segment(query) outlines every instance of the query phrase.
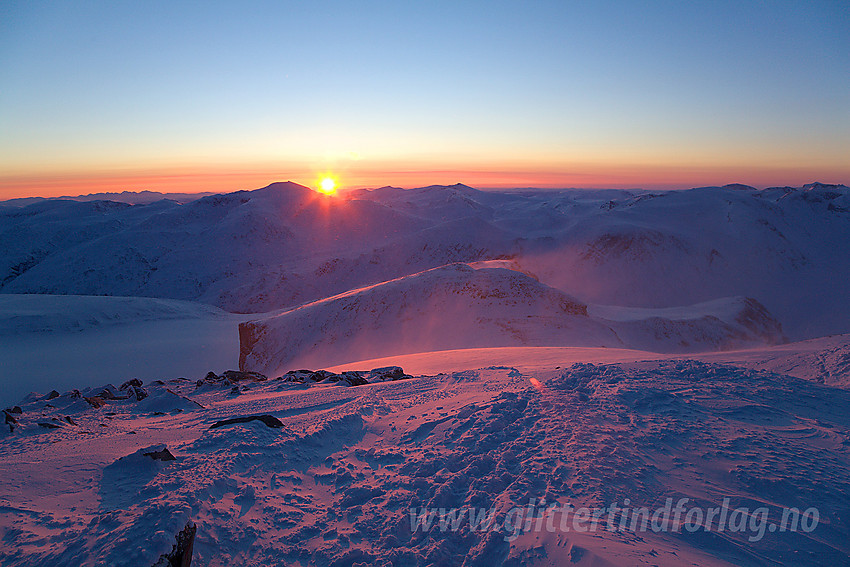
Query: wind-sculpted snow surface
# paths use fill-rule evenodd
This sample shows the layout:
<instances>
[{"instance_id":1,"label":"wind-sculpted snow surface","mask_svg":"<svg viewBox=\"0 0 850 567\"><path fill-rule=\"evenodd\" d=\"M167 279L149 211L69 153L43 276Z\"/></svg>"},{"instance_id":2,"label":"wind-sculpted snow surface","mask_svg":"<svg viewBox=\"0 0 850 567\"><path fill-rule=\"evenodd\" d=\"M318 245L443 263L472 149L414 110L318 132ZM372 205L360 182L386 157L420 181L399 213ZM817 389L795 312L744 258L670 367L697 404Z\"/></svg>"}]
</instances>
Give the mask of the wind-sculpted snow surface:
<instances>
[{"instance_id":1,"label":"wind-sculpted snow surface","mask_svg":"<svg viewBox=\"0 0 850 567\"><path fill-rule=\"evenodd\" d=\"M0 483L0 561L5 565L151 565L173 548L176 535L190 522L197 526L192 564L205 565L591 565L839 565L847 562L850 504L850 395L848 391L774 373L688 359L605 365L584 364L522 372L510 367L494 367L351 387L304 387L279 380L252 381L234 398L226 388L207 388L186 380L140 386L153 398L166 391L194 405L137 409L142 400L109 398L99 407L67 395L26 400L12 415L19 422L61 414L74 422L60 428L28 428L0 437L4 477ZM663 510L680 508L681 519L631 524L631 509ZM726 507L722 530L700 518L690 511ZM786 510L797 510L804 520L793 529L777 529ZM257 418L236 420L212 429L212 424L245 415L268 415L273 428ZM565 515L564 510L599 512L596 522Z\"/></svg>"},{"instance_id":2,"label":"wind-sculpted snow surface","mask_svg":"<svg viewBox=\"0 0 850 567\"><path fill-rule=\"evenodd\" d=\"M792 340L850 331L850 191L846 186L821 184L760 190L738 185L658 193L613 191L482 192L462 185L405 190L388 187L329 199L295 183L275 183L263 189L209 196L182 204L168 200L136 205L107 201L41 201L25 206L0 206L0 290L4 293L36 293L143 296L199 301L233 311L257 313L283 309L456 262L514 259L518 270L534 274L543 283L591 304L652 308L680 307L727 297L753 297L775 317Z\"/></svg>"},{"instance_id":3,"label":"wind-sculpted snow surface","mask_svg":"<svg viewBox=\"0 0 850 567\"><path fill-rule=\"evenodd\" d=\"M483 267L475 269L466 264L453 264L315 302L267 318L240 324L240 368L278 375L294 366L331 365L384 356L464 348L510 346L576 346L630 348L667 352L725 350L785 342L780 324L757 302L747 298L730 298L677 311L642 310L638 316L618 317L622 309L594 307L606 318L588 317L588 307L573 297L541 283L526 274L504 268Z\"/></svg>"}]
</instances>

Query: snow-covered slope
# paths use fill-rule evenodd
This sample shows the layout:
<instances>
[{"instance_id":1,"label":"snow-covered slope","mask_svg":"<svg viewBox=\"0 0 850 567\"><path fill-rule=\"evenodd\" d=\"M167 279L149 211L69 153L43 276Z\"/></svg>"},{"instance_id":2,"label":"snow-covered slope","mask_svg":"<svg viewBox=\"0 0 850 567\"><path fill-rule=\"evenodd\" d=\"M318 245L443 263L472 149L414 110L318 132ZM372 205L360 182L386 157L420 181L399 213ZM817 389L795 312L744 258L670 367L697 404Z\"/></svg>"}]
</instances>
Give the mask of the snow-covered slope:
<instances>
[{"instance_id":1,"label":"snow-covered slope","mask_svg":"<svg viewBox=\"0 0 850 567\"><path fill-rule=\"evenodd\" d=\"M274 372L298 366L327 365L385 355L481 346L506 346L514 344L543 344L547 341L571 340L587 346L602 346L619 343L614 331L586 317L586 306L563 293L543 285L523 274L503 269L474 269L464 264L453 264L315 302L269 318L240 325L240 368Z\"/></svg>"},{"instance_id":2,"label":"snow-covered slope","mask_svg":"<svg viewBox=\"0 0 850 567\"><path fill-rule=\"evenodd\" d=\"M651 309L590 305L588 311L591 316L597 317L615 329L621 340L632 349L660 352L691 352L739 349L749 346L772 345L787 342L781 325L764 306L752 298L740 297L730 297L687 306Z\"/></svg>"},{"instance_id":3,"label":"snow-covered slope","mask_svg":"<svg viewBox=\"0 0 850 567\"><path fill-rule=\"evenodd\" d=\"M111 325L132 324L147 321L206 319L232 319L232 315L212 306L176 300L129 297L36 295L0 294L0 336L12 336L24 333L50 333L88 330Z\"/></svg>"},{"instance_id":4,"label":"snow-covered slope","mask_svg":"<svg viewBox=\"0 0 850 567\"><path fill-rule=\"evenodd\" d=\"M560 565L833 566L847 564L850 502L850 396L849 391L771 372L689 360L561 365L526 357L515 367L471 367L447 374L358 386L307 386L281 380L248 380L236 390L183 380L113 386L31 397L10 409L0 437L0 562L4 565L151 566L174 549L177 534L194 525L192 565L217 566L463 565L476 567Z\"/></svg>"},{"instance_id":5,"label":"snow-covered slope","mask_svg":"<svg viewBox=\"0 0 850 567\"><path fill-rule=\"evenodd\" d=\"M792 340L848 331L850 319L850 188L816 184L800 189L785 188L760 191L744 186L713 187L646 195L608 203L594 211L579 215L548 243L548 251L539 246L520 257L520 264L547 284L563 289L590 303L638 307L670 307L693 304L736 295L757 298L781 323Z\"/></svg>"},{"instance_id":6,"label":"snow-covered slope","mask_svg":"<svg viewBox=\"0 0 850 567\"><path fill-rule=\"evenodd\" d=\"M510 346L599 346L675 352L726 349L783 342L780 325L754 299L736 298L677 311L677 317L665 318L652 313L639 320L619 321L590 317L585 304L522 273L510 269L483 267L476 269L466 264L453 264L317 301L288 311L240 325L240 368L276 374L300 366L331 365L383 356L464 348Z\"/></svg>"}]
</instances>

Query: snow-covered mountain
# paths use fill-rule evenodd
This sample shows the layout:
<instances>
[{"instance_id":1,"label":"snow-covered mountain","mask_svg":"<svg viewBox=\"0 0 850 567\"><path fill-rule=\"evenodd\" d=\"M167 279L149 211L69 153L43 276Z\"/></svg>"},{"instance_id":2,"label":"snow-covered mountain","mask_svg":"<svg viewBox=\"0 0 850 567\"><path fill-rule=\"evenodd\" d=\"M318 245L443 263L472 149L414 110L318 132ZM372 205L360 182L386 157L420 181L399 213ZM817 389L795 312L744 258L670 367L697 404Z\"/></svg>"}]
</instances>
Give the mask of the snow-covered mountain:
<instances>
[{"instance_id":1,"label":"snow-covered mountain","mask_svg":"<svg viewBox=\"0 0 850 567\"><path fill-rule=\"evenodd\" d=\"M755 297L776 316L792 338L809 337L845 331L850 320L850 281L846 276L850 270L850 192L847 187L815 185L799 189L783 188L760 191L740 186L700 189L643 196L610 205L583 217L555 238L549 251L534 251L523 258L522 264L552 286L567 289L587 302L646 307L668 307L695 303L732 295Z\"/></svg>"},{"instance_id":2,"label":"snow-covered mountain","mask_svg":"<svg viewBox=\"0 0 850 567\"><path fill-rule=\"evenodd\" d=\"M495 267L474 268L466 264L452 264L331 297L265 318L240 324L240 368L278 375L289 369L304 366L326 366L384 356L462 348L515 346L575 346L629 348L665 352L689 352L738 348L784 342L781 327L755 299L733 298L677 310L646 310L640 314L624 314L615 308L594 308L608 319L588 316L587 305L518 271Z\"/></svg>"},{"instance_id":3,"label":"snow-covered mountain","mask_svg":"<svg viewBox=\"0 0 850 567\"><path fill-rule=\"evenodd\" d=\"M0 500L0 565L474 565L840 565L849 557L850 334L789 343L785 340L850 329L850 189L819 184L796 188L713 187L666 193L576 190L483 192L461 185L404 190L388 187L331 198L289 182L256 190L209 196L185 203L54 200L0 205L0 402ZM478 513L490 510L493 523L481 527Z\"/></svg>"},{"instance_id":4,"label":"snow-covered mountain","mask_svg":"<svg viewBox=\"0 0 850 567\"><path fill-rule=\"evenodd\" d=\"M70 200L84 202L106 200L130 204L148 204L163 200L169 200L181 203L186 203L215 194L211 192L191 193L164 193L155 191L144 190L138 191L107 192L73 196L49 197L28 197L11 199L0 202L0 206L10 206L21 207L40 202L54 200Z\"/></svg>"},{"instance_id":5,"label":"snow-covered mountain","mask_svg":"<svg viewBox=\"0 0 850 567\"><path fill-rule=\"evenodd\" d=\"M511 259L520 270L588 304L651 308L677 307L737 296L754 298L780 322L789 338L798 339L850 331L850 189L842 185L811 184L800 188L757 189L738 185L656 193L613 191L541 191L483 192L461 185L406 190L388 187L329 198L294 183L276 183L262 189L210 196L182 204L166 201L134 205L109 201L85 202L54 200L13 207L0 205L0 293L37 293L160 297L204 302L232 311L259 313L294 307L351 290L453 263Z\"/></svg>"},{"instance_id":6,"label":"snow-covered mountain","mask_svg":"<svg viewBox=\"0 0 850 567\"><path fill-rule=\"evenodd\" d=\"M185 320L198 319L209 320L233 318L230 314L211 306L175 300L125 297L83 296L27 295L0 294L0 336L10 336L25 333L56 333L85 331L112 325L131 324L148 321Z\"/></svg>"}]
</instances>

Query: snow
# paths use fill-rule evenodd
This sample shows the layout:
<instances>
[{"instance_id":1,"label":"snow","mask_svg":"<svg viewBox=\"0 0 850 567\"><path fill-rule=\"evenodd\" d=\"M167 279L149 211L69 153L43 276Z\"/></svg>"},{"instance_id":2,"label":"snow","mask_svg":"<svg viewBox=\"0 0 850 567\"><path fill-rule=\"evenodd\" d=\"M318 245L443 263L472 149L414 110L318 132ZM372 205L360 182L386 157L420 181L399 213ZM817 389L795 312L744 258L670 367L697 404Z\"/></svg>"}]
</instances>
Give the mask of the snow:
<instances>
[{"instance_id":1,"label":"snow","mask_svg":"<svg viewBox=\"0 0 850 567\"><path fill-rule=\"evenodd\" d=\"M742 297L724 298L687 306L659 308L649 308L595 305L588 305L588 313L597 317L614 321L636 321L653 318L662 318L677 321L697 319L706 316L711 316L730 323L740 312L746 299Z\"/></svg>"},{"instance_id":2,"label":"snow","mask_svg":"<svg viewBox=\"0 0 850 567\"><path fill-rule=\"evenodd\" d=\"M780 325L753 299L731 298L678 309L629 311L627 318L616 308L595 308L603 315L612 315L614 321L590 316L593 312L577 299L541 283L526 274L491 264L470 265L457 263L351 291L240 325L240 368L278 375L290 367L340 364L375 357L464 348L496 346L600 346L664 352L719 350L785 342Z\"/></svg>"},{"instance_id":3,"label":"snow","mask_svg":"<svg viewBox=\"0 0 850 567\"><path fill-rule=\"evenodd\" d=\"M801 188L712 187L659 193L612 191L545 191L483 192L461 185L412 189L382 188L329 199L294 183L276 183L262 189L206 197L181 204L170 200L132 205L110 201L46 200L24 206L0 206L0 290L4 293L38 293L159 297L203 302L231 311L263 313L284 309L455 262L512 261L511 267L588 304L642 308L668 308L698 304L731 297L748 297L760 302L780 323L791 341L848 332L850 287L850 191L846 186L814 184Z\"/></svg>"},{"instance_id":4,"label":"snow","mask_svg":"<svg viewBox=\"0 0 850 567\"><path fill-rule=\"evenodd\" d=\"M460 184L407 190L386 187L329 199L295 183L276 183L259 190L168 201L153 195L113 195L0 203L0 462L0 565L146 566L165 564L180 534L194 533L192 565L465 565L840 565L850 557L850 237L850 188L818 183L760 190L740 185L658 193L638 191L480 191ZM666 502L686 502L685 509L736 511L742 529L709 530L709 519L664 521L661 529L574 529L566 520L551 529L523 510L597 510L614 506L661 511ZM461 520L457 529L416 529L417 510L452 513L493 510L494 524L483 530ZM812 529L775 530L784 511L801 510Z\"/></svg>"},{"instance_id":5,"label":"snow","mask_svg":"<svg viewBox=\"0 0 850 567\"><path fill-rule=\"evenodd\" d=\"M97 409L66 394L54 399L20 403L19 433L0 437L0 461L6 473L0 488L0 525L16 547L0 546L3 565L150 565L173 547L175 535L190 521L197 525L193 565L333 565L347 562L427 564L538 564L542 556L553 564L624 565L650 558L657 565L838 564L846 560L850 482L850 394L844 389L719 361L739 353L716 354L710 363L683 358L627 362L628 353L613 353L621 362L571 364L568 357L532 349L503 349L502 360L514 359L518 367L493 365L410 379L351 387L293 389L280 380L256 382L235 398L227 388L207 389L182 380L143 384L150 396L140 401L110 400ZM470 530L411 532L409 508L492 506L500 519L514 506L526 506L531 498L591 507L629 500L647 506L661 505L669 497L699 505L765 506L777 521L783 507L818 508L821 522L812 533L767 531L755 542L751 532L702 533L562 532L492 532ZM284 427L271 429L259 420L210 429L220 419L259 414L273 415ZM171 391L174 406L156 411L141 404ZM75 424L47 430L33 422L69 416ZM168 448L175 461L156 461L144 455ZM783 345L784 352L811 352L812 345ZM603 360L612 354L597 348L594 355Z\"/></svg>"}]
</instances>

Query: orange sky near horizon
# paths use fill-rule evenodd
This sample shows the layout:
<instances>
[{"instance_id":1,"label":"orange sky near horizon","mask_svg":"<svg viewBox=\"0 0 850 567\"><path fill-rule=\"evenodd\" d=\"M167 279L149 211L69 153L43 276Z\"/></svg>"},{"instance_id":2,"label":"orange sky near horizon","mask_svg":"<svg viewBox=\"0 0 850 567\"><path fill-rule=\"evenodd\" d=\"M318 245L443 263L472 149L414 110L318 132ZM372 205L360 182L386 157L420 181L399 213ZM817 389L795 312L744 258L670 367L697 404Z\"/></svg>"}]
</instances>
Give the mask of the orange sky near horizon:
<instances>
[{"instance_id":1,"label":"orange sky near horizon","mask_svg":"<svg viewBox=\"0 0 850 567\"><path fill-rule=\"evenodd\" d=\"M391 185L405 187L462 183L479 188L620 188L673 189L740 183L761 187L813 183L850 183L850 33L850 13L841 2L767 2L645 3L501 2L355 3L331 0L323 4L262 1L248 7L228 2L107 3L10 1L0 11L0 199L126 191L227 192L288 180L314 187L323 173L339 178L340 189Z\"/></svg>"},{"instance_id":2,"label":"orange sky near horizon","mask_svg":"<svg viewBox=\"0 0 850 567\"><path fill-rule=\"evenodd\" d=\"M152 169L148 170L116 169L92 173L84 172L0 175L0 200L27 197L52 197L128 191L135 192L147 190L165 193L227 192L256 189L277 181L291 181L314 188L325 174L337 179L341 191L390 185L407 188L460 183L481 189L538 188L637 188L663 190L741 183L758 187L789 185L798 186L816 181L828 183L847 183L848 171L818 167L767 167L655 166L604 164L583 164L561 169L550 165L485 166L429 168L421 167L404 168L400 163L389 163L379 170L359 163L338 167L273 167L268 165L251 167L195 167Z\"/></svg>"}]
</instances>

